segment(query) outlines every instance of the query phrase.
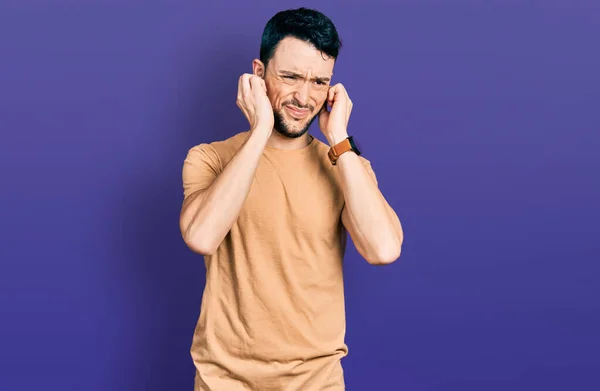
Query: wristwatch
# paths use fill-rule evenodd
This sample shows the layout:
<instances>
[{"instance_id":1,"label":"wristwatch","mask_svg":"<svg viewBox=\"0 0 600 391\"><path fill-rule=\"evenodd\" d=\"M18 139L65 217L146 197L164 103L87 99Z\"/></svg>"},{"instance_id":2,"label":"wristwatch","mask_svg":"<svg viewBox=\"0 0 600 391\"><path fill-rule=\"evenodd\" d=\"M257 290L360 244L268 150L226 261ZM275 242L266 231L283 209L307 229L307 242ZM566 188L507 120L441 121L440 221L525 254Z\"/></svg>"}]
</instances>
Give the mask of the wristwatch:
<instances>
[{"instance_id":1,"label":"wristwatch","mask_svg":"<svg viewBox=\"0 0 600 391\"><path fill-rule=\"evenodd\" d=\"M328 154L330 160L333 165L336 165L337 159L344 153L349 151L353 151L358 155L362 154L354 141L352 135L339 143L333 146L329 149Z\"/></svg>"}]
</instances>

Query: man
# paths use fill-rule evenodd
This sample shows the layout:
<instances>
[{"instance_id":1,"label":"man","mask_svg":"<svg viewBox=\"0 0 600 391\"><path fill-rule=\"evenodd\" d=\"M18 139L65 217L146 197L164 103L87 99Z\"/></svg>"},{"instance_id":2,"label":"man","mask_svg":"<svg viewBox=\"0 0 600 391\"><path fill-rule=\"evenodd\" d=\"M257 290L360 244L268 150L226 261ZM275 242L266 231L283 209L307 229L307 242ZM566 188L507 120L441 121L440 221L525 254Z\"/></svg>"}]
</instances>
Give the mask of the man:
<instances>
[{"instance_id":1,"label":"man","mask_svg":"<svg viewBox=\"0 0 600 391\"><path fill-rule=\"evenodd\" d=\"M253 74L243 74L239 80L237 103L249 122L249 129L223 141L197 145L190 149L183 166L184 200L179 224L185 243L194 251L205 256L207 275L201 310L191 350L196 369L195 390L227 391L244 390L345 390L341 361L348 349L344 342L345 320L342 263L347 231L361 255L371 264L389 264L400 256L403 234L399 219L380 192L370 162L362 157L346 130L353 104L342 84L330 84L341 43L332 21L318 11L301 8L277 13L267 24L263 33L259 59L252 62ZM317 116L320 129L329 146L306 133L310 125Z\"/></svg>"}]
</instances>

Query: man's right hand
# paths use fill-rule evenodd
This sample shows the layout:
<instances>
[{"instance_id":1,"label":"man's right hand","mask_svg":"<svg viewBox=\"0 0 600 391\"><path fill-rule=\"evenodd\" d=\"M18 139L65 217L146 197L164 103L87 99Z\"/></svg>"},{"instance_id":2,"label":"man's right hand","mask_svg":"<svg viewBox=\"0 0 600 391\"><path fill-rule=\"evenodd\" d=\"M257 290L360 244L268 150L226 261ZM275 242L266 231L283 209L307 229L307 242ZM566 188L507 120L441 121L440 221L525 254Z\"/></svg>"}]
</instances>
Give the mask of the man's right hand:
<instances>
[{"instance_id":1,"label":"man's right hand","mask_svg":"<svg viewBox=\"0 0 600 391\"><path fill-rule=\"evenodd\" d=\"M249 122L252 131L257 130L263 131L270 135L274 124L274 119L272 106L267 94L266 84L263 79L258 76L250 74L244 74L239 78L237 100L235 101Z\"/></svg>"},{"instance_id":2,"label":"man's right hand","mask_svg":"<svg viewBox=\"0 0 600 391\"><path fill-rule=\"evenodd\" d=\"M194 251L204 255L212 254L216 251L237 219L252 185L257 168L273 129L274 119L272 107L266 92L264 80L257 76L245 74L240 77L237 100L237 104L250 123L251 128L245 140L235 154L216 177L209 187L194 192L186 197L181 211L180 226L185 243ZM194 163L200 160L193 160L184 173L184 183L197 184L197 173L194 169L203 165ZM197 151L189 158L202 159Z\"/></svg>"}]
</instances>

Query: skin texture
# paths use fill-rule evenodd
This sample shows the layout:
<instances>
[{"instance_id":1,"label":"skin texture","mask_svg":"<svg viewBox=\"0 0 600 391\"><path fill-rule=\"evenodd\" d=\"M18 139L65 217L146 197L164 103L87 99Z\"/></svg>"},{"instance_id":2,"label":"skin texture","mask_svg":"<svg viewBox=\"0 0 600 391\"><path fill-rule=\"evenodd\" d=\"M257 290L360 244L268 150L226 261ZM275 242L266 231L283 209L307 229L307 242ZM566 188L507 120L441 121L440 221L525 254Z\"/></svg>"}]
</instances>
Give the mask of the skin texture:
<instances>
[{"instance_id":1,"label":"skin texture","mask_svg":"<svg viewBox=\"0 0 600 391\"><path fill-rule=\"evenodd\" d=\"M317 117L320 129L331 147L348 137L347 128L353 105L343 84L331 85L335 60L326 56L308 43L289 36L280 42L267 66L257 59L252 62L253 74L245 74L240 77L238 89L237 104L248 120L250 127L247 138L236 154L216 180L208 189L196 192L184 201L180 221L180 226L184 240L191 249L202 254L210 254L214 252L231 228L240 212L249 191L260 158L266 145L281 149L297 149L306 146L312 140L306 129ZM342 185L346 205L342 214L342 221L360 254L371 264L389 264L400 256L403 239L403 231L397 215L387 202L358 156L351 151L340 156L336 166Z\"/></svg>"},{"instance_id":2,"label":"skin texture","mask_svg":"<svg viewBox=\"0 0 600 391\"><path fill-rule=\"evenodd\" d=\"M258 60L253 61L253 68L254 74L264 79L266 84L268 98L271 102L275 118L275 129L281 137L274 136L271 141L273 145L280 148L290 146L290 138L303 138L304 142L299 143L304 146L309 139L306 133L309 126L319 113L327 98L335 60L319 52L307 43L294 38L289 37L282 40L267 66ZM289 111L289 107L303 111L296 114Z\"/></svg>"}]
</instances>

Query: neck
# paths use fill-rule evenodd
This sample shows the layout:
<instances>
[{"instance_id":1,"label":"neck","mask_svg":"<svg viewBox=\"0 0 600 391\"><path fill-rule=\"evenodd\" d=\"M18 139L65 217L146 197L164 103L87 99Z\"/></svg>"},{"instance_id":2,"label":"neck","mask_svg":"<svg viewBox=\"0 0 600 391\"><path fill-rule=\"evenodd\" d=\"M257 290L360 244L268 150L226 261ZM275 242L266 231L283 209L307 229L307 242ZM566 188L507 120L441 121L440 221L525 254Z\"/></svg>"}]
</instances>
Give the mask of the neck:
<instances>
[{"instance_id":1,"label":"neck","mask_svg":"<svg viewBox=\"0 0 600 391\"><path fill-rule=\"evenodd\" d=\"M296 138L289 138L281 135L276 131L274 129L266 145L276 149L291 150L300 149L305 147L310 144L314 137L307 132L300 137Z\"/></svg>"}]
</instances>

